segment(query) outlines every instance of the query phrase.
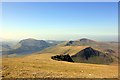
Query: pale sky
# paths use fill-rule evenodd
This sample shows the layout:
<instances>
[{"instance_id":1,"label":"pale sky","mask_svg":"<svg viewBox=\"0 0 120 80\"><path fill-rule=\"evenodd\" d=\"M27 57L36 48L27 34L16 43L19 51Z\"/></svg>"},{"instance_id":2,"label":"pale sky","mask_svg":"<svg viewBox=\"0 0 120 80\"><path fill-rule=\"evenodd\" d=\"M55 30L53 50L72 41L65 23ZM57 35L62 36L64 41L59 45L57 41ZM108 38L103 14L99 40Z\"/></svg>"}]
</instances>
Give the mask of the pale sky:
<instances>
[{"instance_id":1,"label":"pale sky","mask_svg":"<svg viewBox=\"0 0 120 80\"><path fill-rule=\"evenodd\" d=\"M118 31L118 6L117 2L87 2L80 2L76 3L72 2L50 2L52 3L46 2L47 3L41 2L16 2L13 2L9 3L3 3L2 6L2 33L0 36L0 38L7 39L13 39L11 40L17 39L34 38L39 39L58 40L66 40L83 38L83 37L87 38L91 38L99 40L115 40L117 39Z\"/></svg>"}]
</instances>

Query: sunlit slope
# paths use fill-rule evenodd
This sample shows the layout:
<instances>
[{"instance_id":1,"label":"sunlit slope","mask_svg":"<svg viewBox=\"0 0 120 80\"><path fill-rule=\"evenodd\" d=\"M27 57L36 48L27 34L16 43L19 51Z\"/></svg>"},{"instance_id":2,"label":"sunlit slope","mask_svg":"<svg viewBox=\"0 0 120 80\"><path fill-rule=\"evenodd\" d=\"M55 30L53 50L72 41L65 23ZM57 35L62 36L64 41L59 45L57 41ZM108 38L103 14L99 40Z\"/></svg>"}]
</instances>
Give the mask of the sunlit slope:
<instances>
[{"instance_id":1,"label":"sunlit slope","mask_svg":"<svg viewBox=\"0 0 120 80\"><path fill-rule=\"evenodd\" d=\"M52 47L45 49L39 53L47 53L60 54L68 54L73 55L82 50L83 49L84 49L89 46L54 46L56 47Z\"/></svg>"},{"instance_id":2,"label":"sunlit slope","mask_svg":"<svg viewBox=\"0 0 120 80\"><path fill-rule=\"evenodd\" d=\"M56 61L51 59L51 56L55 55L51 53L44 53L42 54L33 54L25 57L13 58L3 58L3 75L1 76L8 78L12 77L17 78L24 78L22 77L29 78L44 78L48 77L57 78L109 78L118 77L118 70L117 66L107 65L88 64L82 63L73 63L62 61Z\"/></svg>"}]
</instances>

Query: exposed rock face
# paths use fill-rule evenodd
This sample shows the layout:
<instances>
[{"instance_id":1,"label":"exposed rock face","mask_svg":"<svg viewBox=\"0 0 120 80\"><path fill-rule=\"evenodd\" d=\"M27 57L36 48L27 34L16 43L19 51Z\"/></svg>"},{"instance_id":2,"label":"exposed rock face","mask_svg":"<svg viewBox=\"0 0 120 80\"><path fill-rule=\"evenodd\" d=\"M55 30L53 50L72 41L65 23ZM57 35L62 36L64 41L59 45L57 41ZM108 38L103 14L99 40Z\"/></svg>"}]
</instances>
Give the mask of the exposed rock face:
<instances>
[{"instance_id":1,"label":"exposed rock face","mask_svg":"<svg viewBox=\"0 0 120 80\"><path fill-rule=\"evenodd\" d=\"M71 56L74 61L77 62L82 62L91 63L104 64L108 64L112 62L113 62L113 60L111 56L111 55L103 53L99 51L95 50L90 47L88 47L86 48L72 56Z\"/></svg>"},{"instance_id":2,"label":"exposed rock face","mask_svg":"<svg viewBox=\"0 0 120 80\"><path fill-rule=\"evenodd\" d=\"M65 55L60 55L52 56L51 58L54 60L63 61L74 62L70 56L69 54Z\"/></svg>"}]
</instances>

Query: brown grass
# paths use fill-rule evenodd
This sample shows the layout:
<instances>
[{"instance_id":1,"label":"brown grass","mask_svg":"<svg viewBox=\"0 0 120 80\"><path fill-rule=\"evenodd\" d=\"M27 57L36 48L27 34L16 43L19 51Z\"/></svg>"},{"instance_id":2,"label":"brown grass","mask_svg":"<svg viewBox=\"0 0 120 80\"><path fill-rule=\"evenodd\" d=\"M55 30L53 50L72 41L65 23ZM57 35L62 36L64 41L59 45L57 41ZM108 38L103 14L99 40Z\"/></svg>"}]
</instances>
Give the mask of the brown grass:
<instances>
[{"instance_id":1,"label":"brown grass","mask_svg":"<svg viewBox=\"0 0 120 80\"><path fill-rule=\"evenodd\" d=\"M118 77L118 69L117 65L101 65L93 64L77 63L73 63L62 61L56 61L51 59L51 56L56 55L53 53L44 53L42 54L34 54L27 56L15 58L3 58L2 61L3 59L2 71L3 77L10 78L10 77L19 78L49 78L47 77L56 78L114 78Z\"/></svg>"}]
</instances>

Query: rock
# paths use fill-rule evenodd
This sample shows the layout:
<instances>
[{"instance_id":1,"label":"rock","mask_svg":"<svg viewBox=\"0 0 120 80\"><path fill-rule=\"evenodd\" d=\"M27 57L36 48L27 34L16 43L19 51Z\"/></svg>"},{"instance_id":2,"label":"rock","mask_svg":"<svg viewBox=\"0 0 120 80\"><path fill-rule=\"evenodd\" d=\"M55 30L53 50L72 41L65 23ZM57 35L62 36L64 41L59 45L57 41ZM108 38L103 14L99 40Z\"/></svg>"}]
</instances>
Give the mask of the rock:
<instances>
[{"instance_id":1,"label":"rock","mask_svg":"<svg viewBox=\"0 0 120 80\"><path fill-rule=\"evenodd\" d=\"M74 62L70 56L69 54L65 55L59 55L53 56L50 58L54 60L63 61Z\"/></svg>"}]
</instances>

